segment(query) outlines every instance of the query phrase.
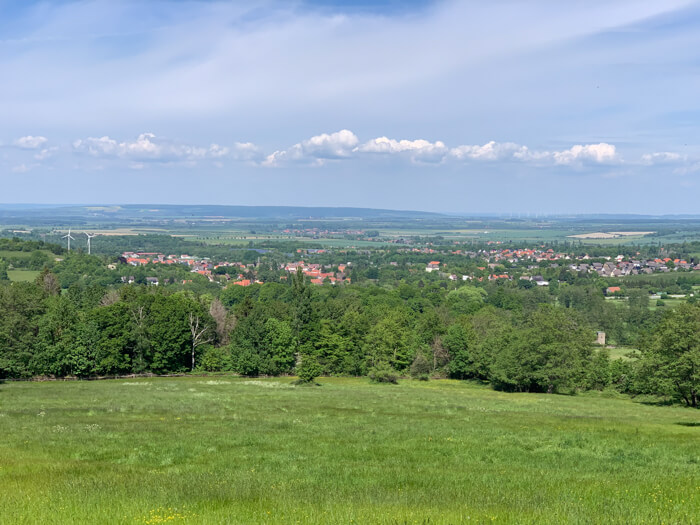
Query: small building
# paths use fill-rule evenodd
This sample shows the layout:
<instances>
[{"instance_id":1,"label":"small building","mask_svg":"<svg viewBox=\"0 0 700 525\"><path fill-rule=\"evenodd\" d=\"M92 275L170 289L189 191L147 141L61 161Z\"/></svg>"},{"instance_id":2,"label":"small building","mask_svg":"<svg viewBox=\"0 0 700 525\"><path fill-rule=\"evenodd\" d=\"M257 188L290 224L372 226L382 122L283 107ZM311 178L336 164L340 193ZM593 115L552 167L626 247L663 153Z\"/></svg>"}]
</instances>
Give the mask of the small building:
<instances>
[{"instance_id":1,"label":"small building","mask_svg":"<svg viewBox=\"0 0 700 525\"><path fill-rule=\"evenodd\" d=\"M596 344L603 346L606 344L606 333L603 331L597 331L596 334Z\"/></svg>"},{"instance_id":2,"label":"small building","mask_svg":"<svg viewBox=\"0 0 700 525\"><path fill-rule=\"evenodd\" d=\"M431 272L435 270L439 270L440 266L440 262L438 261L433 261L429 262L426 268L426 272Z\"/></svg>"}]
</instances>

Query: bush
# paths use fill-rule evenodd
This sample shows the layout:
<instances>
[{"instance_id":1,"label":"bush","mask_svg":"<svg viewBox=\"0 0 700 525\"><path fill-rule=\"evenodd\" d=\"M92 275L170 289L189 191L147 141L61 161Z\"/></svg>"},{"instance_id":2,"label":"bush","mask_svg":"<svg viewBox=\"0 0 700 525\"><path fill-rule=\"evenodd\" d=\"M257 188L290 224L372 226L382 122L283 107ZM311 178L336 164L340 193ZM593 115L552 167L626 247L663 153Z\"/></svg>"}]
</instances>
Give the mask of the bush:
<instances>
[{"instance_id":1,"label":"bush","mask_svg":"<svg viewBox=\"0 0 700 525\"><path fill-rule=\"evenodd\" d=\"M398 384L398 375L396 371L387 363L381 363L370 369L369 373L369 377L372 382L381 383Z\"/></svg>"},{"instance_id":2,"label":"bush","mask_svg":"<svg viewBox=\"0 0 700 525\"><path fill-rule=\"evenodd\" d=\"M656 306L658 307L662 307L665 306L666 303L662 299L658 299L656 302Z\"/></svg>"},{"instance_id":3,"label":"bush","mask_svg":"<svg viewBox=\"0 0 700 525\"><path fill-rule=\"evenodd\" d=\"M303 355L301 359L301 363L297 368L297 374L299 378L298 383L301 384L315 384L315 380L322 372L322 368L315 357L310 355Z\"/></svg>"},{"instance_id":4,"label":"bush","mask_svg":"<svg viewBox=\"0 0 700 525\"><path fill-rule=\"evenodd\" d=\"M622 393L632 393L636 375L634 366L630 362L617 359L610 361L610 375L611 385L618 391Z\"/></svg>"},{"instance_id":5,"label":"bush","mask_svg":"<svg viewBox=\"0 0 700 525\"><path fill-rule=\"evenodd\" d=\"M417 379L427 381L431 370L430 364L425 356L420 352L418 352L410 368L410 375L413 379Z\"/></svg>"},{"instance_id":6,"label":"bush","mask_svg":"<svg viewBox=\"0 0 700 525\"><path fill-rule=\"evenodd\" d=\"M197 363L197 369L201 371L211 372L228 371L232 370L233 362L231 357L230 350L226 347L219 347L219 348L208 345L202 348L203 349Z\"/></svg>"}]
</instances>

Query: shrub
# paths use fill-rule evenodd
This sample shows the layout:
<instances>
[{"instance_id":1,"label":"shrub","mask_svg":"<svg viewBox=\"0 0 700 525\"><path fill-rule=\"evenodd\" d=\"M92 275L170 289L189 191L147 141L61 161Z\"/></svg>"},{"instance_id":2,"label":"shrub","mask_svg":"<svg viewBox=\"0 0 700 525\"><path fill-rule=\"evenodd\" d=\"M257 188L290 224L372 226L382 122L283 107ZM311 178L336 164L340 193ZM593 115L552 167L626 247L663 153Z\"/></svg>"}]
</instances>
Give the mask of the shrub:
<instances>
[{"instance_id":1,"label":"shrub","mask_svg":"<svg viewBox=\"0 0 700 525\"><path fill-rule=\"evenodd\" d=\"M310 355L303 355L301 359L301 363L297 368L297 374L299 378L298 383L301 384L314 384L316 379L322 372L322 368L315 357Z\"/></svg>"},{"instance_id":2,"label":"shrub","mask_svg":"<svg viewBox=\"0 0 700 525\"><path fill-rule=\"evenodd\" d=\"M427 381L431 370L430 364L425 356L420 352L418 352L410 368L410 374L413 379L417 379Z\"/></svg>"},{"instance_id":3,"label":"shrub","mask_svg":"<svg viewBox=\"0 0 700 525\"><path fill-rule=\"evenodd\" d=\"M226 371L231 371L233 364L230 351L227 347L219 347L219 348L209 345L203 347L197 363L197 369L201 371L211 372Z\"/></svg>"},{"instance_id":4,"label":"shrub","mask_svg":"<svg viewBox=\"0 0 700 525\"><path fill-rule=\"evenodd\" d=\"M370 369L369 373L369 377L372 382L381 383L398 384L398 375L396 371L387 363L381 363Z\"/></svg>"}]
</instances>

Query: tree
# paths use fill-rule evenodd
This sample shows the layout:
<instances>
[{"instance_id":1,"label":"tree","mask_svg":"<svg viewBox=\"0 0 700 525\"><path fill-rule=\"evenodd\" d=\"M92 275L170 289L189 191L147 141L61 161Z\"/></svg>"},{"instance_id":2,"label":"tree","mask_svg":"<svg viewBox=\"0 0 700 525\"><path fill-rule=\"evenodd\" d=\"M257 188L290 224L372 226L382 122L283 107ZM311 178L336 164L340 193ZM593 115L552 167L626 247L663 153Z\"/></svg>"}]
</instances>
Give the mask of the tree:
<instances>
[{"instance_id":1,"label":"tree","mask_svg":"<svg viewBox=\"0 0 700 525\"><path fill-rule=\"evenodd\" d=\"M305 352L311 351L314 332L313 320L312 291L300 267L299 266L293 280L293 301L294 315L292 323L294 334L301 350Z\"/></svg>"},{"instance_id":2,"label":"tree","mask_svg":"<svg viewBox=\"0 0 700 525\"><path fill-rule=\"evenodd\" d=\"M471 286L464 286L452 291L447 294L446 302L449 310L457 314L470 314L475 312L481 308L485 303L486 293L484 289Z\"/></svg>"},{"instance_id":3,"label":"tree","mask_svg":"<svg viewBox=\"0 0 700 525\"><path fill-rule=\"evenodd\" d=\"M129 308L129 312L133 326L133 332L135 340L132 362L133 372L138 373L145 371L149 366L150 359L147 360L147 356L150 357L150 343L148 338L147 319L147 314L146 305L141 302L137 303L131 304Z\"/></svg>"},{"instance_id":4,"label":"tree","mask_svg":"<svg viewBox=\"0 0 700 525\"><path fill-rule=\"evenodd\" d=\"M39 287L31 283L20 282L12 284L0 282L0 347L0 378L10 377L15 378L31 376L34 372L31 367L31 361L36 352L38 327L45 308L45 297Z\"/></svg>"},{"instance_id":5,"label":"tree","mask_svg":"<svg viewBox=\"0 0 700 525\"><path fill-rule=\"evenodd\" d=\"M450 356L449 370L452 377L463 379L475 377L478 375L475 369L474 358L474 349L477 344L477 337L468 319L462 319L461 321L450 326L446 334L443 339L443 343L449 352Z\"/></svg>"},{"instance_id":6,"label":"tree","mask_svg":"<svg viewBox=\"0 0 700 525\"><path fill-rule=\"evenodd\" d=\"M235 326L236 320L234 316L228 312L221 301L215 298L211 302L209 310L209 314L215 322L216 327L215 329L219 345L228 345L230 338L230 333Z\"/></svg>"},{"instance_id":7,"label":"tree","mask_svg":"<svg viewBox=\"0 0 700 525\"><path fill-rule=\"evenodd\" d=\"M559 308L549 305L543 305L529 317L526 324L510 336L496 354L492 367L492 380L497 387L509 390L557 392L564 390L572 390L586 386L586 373L592 359L592 346L593 332L576 312Z\"/></svg>"},{"instance_id":8,"label":"tree","mask_svg":"<svg viewBox=\"0 0 700 525\"><path fill-rule=\"evenodd\" d=\"M49 296L46 301L46 311L39 321L38 342L35 353L32 359L32 367L37 373L60 376L71 375L85 376L91 373L93 368L84 356L75 355L77 349L76 328L78 321L78 311L74 304L64 295Z\"/></svg>"},{"instance_id":9,"label":"tree","mask_svg":"<svg viewBox=\"0 0 700 525\"><path fill-rule=\"evenodd\" d=\"M653 393L681 398L687 406L698 407L700 392L700 306L684 304L666 314L649 338L645 339L640 349L642 354L640 372L640 376Z\"/></svg>"},{"instance_id":10,"label":"tree","mask_svg":"<svg viewBox=\"0 0 700 525\"><path fill-rule=\"evenodd\" d=\"M313 384L315 380L322 372L322 367L314 356L306 354L301 356L301 362L297 369L297 374L299 378L299 383L304 384Z\"/></svg>"},{"instance_id":11,"label":"tree","mask_svg":"<svg viewBox=\"0 0 700 525\"><path fill-rule=\"evenodd\" d=\"M204 323L202 317L198 314L193 312L189 312L188 317L188 322L191 335L191 346L192 350L191 355L191 370L194 371L195 367L195 357L197 348L202 345L211 343L214 338L210 331L210 327Z\"/></svg>"},{"instance_id":12,"label":"tree","mask_svg":"<svg viewBox=\"0 0 700 525\"><path fill-rule=\"evenodd\" d=\"M42 289L46 295L53 296L57 295L61 292L61 287L56 275L51 272L46 266L37 277L35 283Z\"/></svg>"},{"instance_id":13,"label":"tree","mask_svg":"<svg viewBox=\"0 0 700 525\"><path fill-rule=\"evenodd\" d=\"M417 352L414 360L410 368L410 374L412 378L416 379L425 380L429 380L429 375L431 371L431 364L425 356L423 352Z\"/></svg>"},{"instance_id":14,"label":"tree","mask_svg":"<svg viewBox=\"0 0 700 525\"><path fill-rule=\"evenodd\" d=\"M190 369L191 361L192 337L188 318L192 308L189 298L178 294L167 296L160 293L153 295L148 295L144 297L150 299L147 321L146 332L149 343L149 351L150 367L152 371L157 373L180 372Z\"/></svg>"},{"instance_id":15,"label":"tree","mask_svg":"<svg viewBox=\"0 0 700 525\"><path fill-rule=\"evenodd\" d=\"M265 323L265 337L264 342L269 359L269 372L275 375L291 371L295 364L296 341L292 329L288 322L273 318L269 318Z\"/></svg>"},{"instance_id":16,"label":"tree","mask_svg":"<svg viewBox=\"0 0 700 525\"><path fill-rule=\"evenodd\" d=\"M117 301L113 303L95 308L87 314L86 322L94 330L96 339L93 343L96 363L96 371L101 374L108 374L139 373L146 369L145 357L147 350L147 344L145 340L145 314L144 307L133 308L125 302Z\"/></svg>"},{"instance_id":17,"label":"tree","mask_svg":"<svg viewBox=\"0 0 700 525\"><path fill-rule=\"evenodd\" d=\"M366 351L370 366L375 367L382 363L387 363L395 369L400 371L408 367L413 360L413 332L406 315L399 310L392 310L369 331L366 338Z\"/></svg>"}]
</instances>

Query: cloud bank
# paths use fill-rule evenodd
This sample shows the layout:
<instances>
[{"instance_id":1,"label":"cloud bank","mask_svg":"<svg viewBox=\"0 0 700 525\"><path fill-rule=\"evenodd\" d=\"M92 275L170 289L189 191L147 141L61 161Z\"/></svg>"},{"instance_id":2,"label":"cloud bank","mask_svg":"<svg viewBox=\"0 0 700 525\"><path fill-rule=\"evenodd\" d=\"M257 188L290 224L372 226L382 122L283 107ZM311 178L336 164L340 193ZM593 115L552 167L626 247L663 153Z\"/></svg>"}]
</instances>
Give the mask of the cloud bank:
<instances>
[{"instance_id":1,"label":"cloud bank","mask_svg":"<svg viewBox=\"0 0 700 525\"><path fill-rule=\"evenodd\" d=\"M558 151L532 150L526 146L513 143L498 143L492 140L483 145L460 145L449 149L444 142L439 140L433 142L423 139L394 139L383 136L361 143L354 133L346 129L335 133L318 135L296 144L287 149L276 151L267 157L262 165L268 167L278 167L293 163L300 163L319 166L330 160L344 160L358 158L370 159L377 156L404 158L414 163L435 163L479 161L486 162L520 162L535 165L577 166L592 165L610 165L623 162L615 146L607 143L575 145L568 149Z\"/></svg>"},{"instance_id":2,"label":"cloud bank","mask_svg":"<svg viewBox=\"0 0 700 525\"><path fill-rule=\"evenodd\" d=\"M202 147L168 141L158 137L151 133L142 133L133 141L118 141L108 136L86 138L75 140L72 146L75 152L82 153L95 157L104 158L115 157L140 162L149 161L162 162L191 161L206 159L219 159L231 155L231 149L214 143L206 147Z\"/></svg>"},{"instance_id":3,"label":"cloud bank","mask_svg":"<svg viewBox=\"0 0 700 525\"><path fill-rule=\"evenodd\" d=\"M62 146L48 146L48 139L41 136L24 136L12 142L17 151L31 152L32 166L36 167L59 158L72 156L85 162L92 158L101 162L127 162L141 169L149 164L178 164L194 166L207 161L223 168L226 164L243 163L249 166L262 168L317 167L347 162L359 162L365 165L380 162L385 166L389 163L431 166L473 164L513 165L518 164L533 168L586 169L608 169L622 166L631 167L673 166L678 171L692 172L700 159L681 153L666 151L624 156L615 145L605 142L572 145L562 149L536 148L513 142L488 141L482 144L467 144L448 146L443 140L411 139L398 139L382 136L363 141L352 130L344 129L336 132L315 135L287 147L266 153L263 147L249 141L222 145L222 141L199 145L161 137L149 132L139 134L134 140L120 140L107 135L77 139L70 144ZM20 160L27 165L29 157Z\"/></svg>"}]
</instances>

